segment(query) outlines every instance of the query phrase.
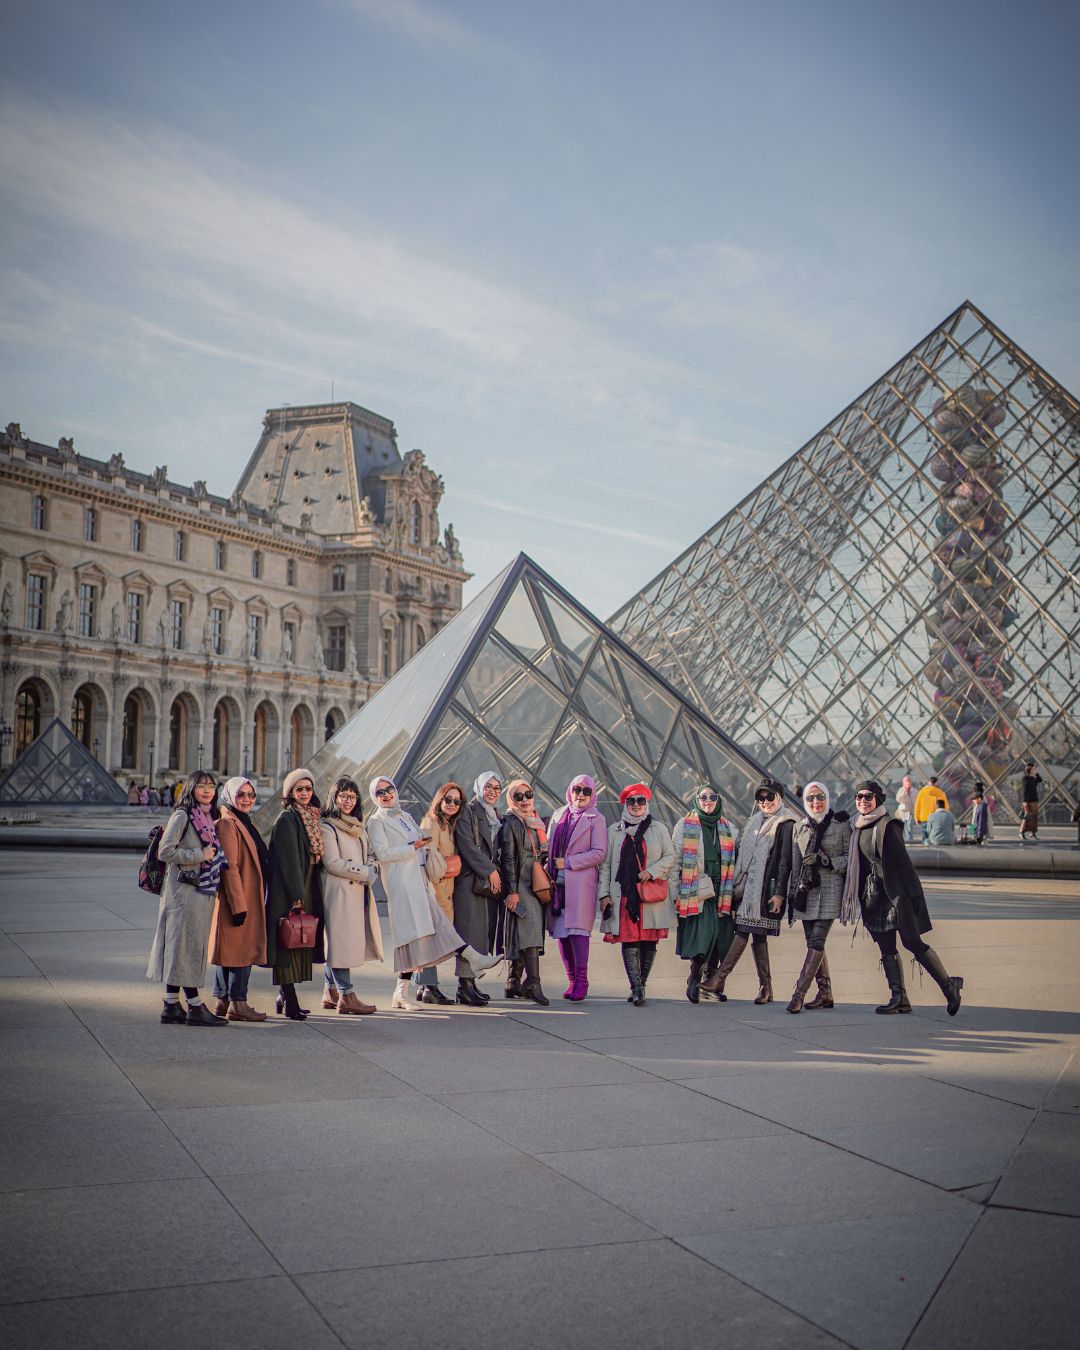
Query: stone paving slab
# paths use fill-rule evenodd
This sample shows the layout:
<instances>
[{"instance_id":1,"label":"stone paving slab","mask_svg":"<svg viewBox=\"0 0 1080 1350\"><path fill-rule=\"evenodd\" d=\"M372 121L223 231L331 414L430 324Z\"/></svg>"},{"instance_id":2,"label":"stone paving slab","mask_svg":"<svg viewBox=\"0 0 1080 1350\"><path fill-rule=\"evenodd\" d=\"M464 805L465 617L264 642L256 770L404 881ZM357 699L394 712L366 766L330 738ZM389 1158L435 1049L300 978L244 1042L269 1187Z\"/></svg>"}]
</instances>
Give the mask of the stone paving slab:
<instances>
[{"instance_id":1,"label":"stone paving slab","mask_svg":"<svg viewBox=\"0 0 1080 1350\"><path fill-rule=\"evenodd\" d=\"M394 972L379 964L356 971L358 992L381 1009L374 1018L322 1012L319 980L300 991L310 1019L201 1030L159 1024L160 990L143 977L158 902L136 890L132 855L3 853L0 866L0 1343L15 1350L76 1346L225 1345L476 1346L482 1339L544 1347L813 1346L895 1347L1062 1345L1075 1339L1080 1141L1080 894L1051 879L947 878L930 886L935 947L967 979L960 1017L948 1019L936 987L911 977L912 1017L875 1017L885 987L872 945L860 936L829 943L838 1008L792 1018L783 1005L803 955L798 929L773 942L777 1003L756 1007L753 962L738 967L726 1003L685 1001L686 965L664 944L644 1008L630 1008L617 949L593 943L590 999L573 1006L559 997L565 982L554 950L541 963L551 1007L502 999L498 972L487 978L491 1007L387 1012ZM272 1008L269 972L254 972L251 1001Z\"/></svg>"}]
</instances>

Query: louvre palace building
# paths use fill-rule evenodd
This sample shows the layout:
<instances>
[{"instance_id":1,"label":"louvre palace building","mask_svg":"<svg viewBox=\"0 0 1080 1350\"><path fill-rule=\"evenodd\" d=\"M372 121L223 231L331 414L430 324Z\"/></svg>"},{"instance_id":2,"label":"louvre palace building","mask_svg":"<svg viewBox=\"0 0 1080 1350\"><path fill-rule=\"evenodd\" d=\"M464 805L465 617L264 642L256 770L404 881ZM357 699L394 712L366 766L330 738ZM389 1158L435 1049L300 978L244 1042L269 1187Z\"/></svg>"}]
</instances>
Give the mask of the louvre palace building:
<instances>
[{"instance_id":1,"label":"louvre palace building","mask_svg":"<svg viewBox=\"0 0 1080 1350\"><path fill-rule=\"evenodd\" d=\"M117 780L160 783L204 766L221 776L245 771L267 786L310 758L325 741L459 611L466 572L452 527L440 528L438 509L445 485L417 449L401 455L393 423L350 402L270 410L259 441L230 497L215 495L205 482L174 483L164 465L147 472L128 468L119 454L105 460L80 455L69 438L54 446L37 443L12 422L0 436L0 768L12 763L57 716Z\"/></svg>"}]
</instances>

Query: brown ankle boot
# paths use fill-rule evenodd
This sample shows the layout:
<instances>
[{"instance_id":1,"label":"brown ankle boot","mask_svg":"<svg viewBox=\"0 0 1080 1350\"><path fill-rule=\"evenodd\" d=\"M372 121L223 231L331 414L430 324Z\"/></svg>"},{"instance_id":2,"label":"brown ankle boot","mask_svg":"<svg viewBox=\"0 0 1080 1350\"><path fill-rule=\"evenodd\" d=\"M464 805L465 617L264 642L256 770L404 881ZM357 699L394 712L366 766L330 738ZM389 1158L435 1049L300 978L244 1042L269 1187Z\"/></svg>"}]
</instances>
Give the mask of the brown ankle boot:
<instances>
[{"instance_id":1,"label":"brown ankle boot","mask_svg":"<svg viewBox=\"0 0 1080 1350\"><path fill-rule=\"evenodd\" d=\"M322 998L322 1007L330 1011L339 1006L340 996L339 992L335 986L328 986L324 985L324 990Z\"/></svg>"},{"instance_id":2,"label":"brown ankle boot","mask_svg":"<svg viewBox=\"0 0 1080 1350\"><path fill-rule=\"evenodd\" d=\"M713 976L709 979L703 980L699 986L700 990L709 994L723 994L726 980L733 970L749 942L749 938L741 934L736 934L723 961Z\"/></svg>"},{"instance_id":3,"label":"brown ankle boot","mask_svg":"<svg viewBox=\"0 0 1080 1350\"><path fill-rule=\"evenodd\" d=\"M759 944L753 944L752 950L759 981L759 992L753 1003L760 1005L774 1001L767 938Z\"/></svg>"},{"instance_id":4,"label":"brown ankle boot","mask_svg":"<svg viewBox=\"0 0 1080 1350\"><path fill-rule=\"evenodd\" d=\"M794 1014L802 1013L806 994L824 958L824 953L812 949L808 949L791 998L787 1007L788 1012Z\"/></svg>"},{"instance_id":5,"label":"brown ankle boot","mask_svg":"<svg viewBox=\"0 0 1080 1350\"><path fill-rule=\"evenodd\" d=\"M805 1010L830 1009L834 1008L834 1001L827 956L822 952L823 959L816 973L817 988L818 992L815 998L805 1003Z\"/></svg>"},{"instance_id":6,"label":"brown ankle boot","mask_svg":"<svg viewBox=\"0 0 1080 1350\"><path fill-rule=\"evenodd\" d=\"M337 1008L338 1013L344 1015L367 1015L375 1013L377 1009L374 1005L363 1003L353 991L340 996Z\"/></svg>"},{"instance_id":7,"label":"brown ankle boot","mask_svg":"<svg viewBox=\"0 0 1080 1350\"><path fill-rule=\"evenodd\" d=\"M230 1006L229 1000L225 998L217 998L214 1009L214 1016L223 1017L227 1016Z\"/></svg>"},{"instance_id":8,"label":"brown ankle boot","mask_svg":"<svg viewBox=\"0 0 1080 1350\"><path fill-rule=\"evenodd\" d=\"M255 1022L263 1022L267 1021L267 1015L256 1010L246 1001L233 1001L228 1005L227 1020L232 1021Z\"/></svg>"}]
</instances>

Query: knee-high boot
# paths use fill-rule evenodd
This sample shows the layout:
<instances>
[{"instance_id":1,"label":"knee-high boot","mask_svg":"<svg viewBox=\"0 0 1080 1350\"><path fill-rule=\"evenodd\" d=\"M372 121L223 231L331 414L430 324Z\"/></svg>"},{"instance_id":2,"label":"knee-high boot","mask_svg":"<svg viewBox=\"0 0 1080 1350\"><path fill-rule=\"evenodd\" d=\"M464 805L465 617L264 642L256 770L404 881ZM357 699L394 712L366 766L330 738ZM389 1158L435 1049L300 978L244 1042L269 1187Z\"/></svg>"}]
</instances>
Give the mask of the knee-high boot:
<instances>
[{"instance_id":1,"label":"knee-high boot","mask_svg":"<svg viewBox=\"0 0 1080 1350\"><path fill-rule=\"evenodd\" d=\"M642 942L640 946L642 978L642 988L645 989L652 968L655 960L657 949L655 942Z\"/></svg>"},{"instance_id":2,"label":"knee-high boot","mask_svg":"<svg viewBox=\"0 0 1080 1350\"><path fill-rule=\"evenodd\" d=\"M686 985L686 996L691 1003L698 1004L700 1000L700 984L705 963L705 956L700 955L691 957L690 970Z\"/></svg>"},{"instance_id":3,"label":"knee-high boot","mask_svg":"<svg viewBox=\"0 0 1080 1350\"><path fill-rule=\"evenodd\" d=\"M900 957L896 955L882 955L882 965L890 990L891 996L888 1003L875 1008L876 1013L886 1015L911 1013L912 1009L907 996Z\"/></svg>"},{"instance_id":4,"label":"knee-high boot","mask_svg":"<svg viewBox=\"0 0 1080 1350\"><path fill-rule=\"evenodd\" d=\"M759 992L753 1003L760 1005L768 1003L773 1001L773 991L771 977L770 962L767 938L760 942L752 944L752 951L759 980Z\"/></svg>"},{"instance_id":5,"label":"knee-high boot","mask_svg":"<svg viewBox=\"0 0 1080 1350\"><path fill-rule=\"evenodd\" d=\"M548 1006L549 1001L542 990L539 969L539 948L531 947L522 950L526 977L521 986L521 994L541 1006Z\"/></svg>"},{"instance_id":6,"label":"knee-high boot","mask_svg":"<svg viewBox=\"0 0 1080 1350\"><path fill-rule=\"evenodd\" d=\"M627 1001L638 1007L642 1005L645 1001L642 983L641 952L640 946L636 943L622 943L622 957L624 966L630 986L630 995Z\"/></svg>"},{"instance_id":7,"label":"knee-high boot","mask_svg":"<svg viewBox=\"0 0 1080 1350\"><path fill-rule=\"evenodd\" d=\"M701 988L708 993L718 995L724 992L726 980L733 970L749 943L749 939L747 935L737 933L734 938L723 961L712 978L702 982Z\"/></svg>"},{"instance_id":8,"label":"knee-high boot","mask_svg":"<svg viewBox=\"0 0 1080 1350\"><path fill-rule=\"evenodd\" d=\"M521 986L521 979L524 972L524 962L520 957L509 961L507 976L504 987L504 997L508 999L524 997Z\"/></svg>"},{"instance_id":9,"label":"knee-high boot","mask_svg":"<svg viewBox=\"0 0 1080 1350\"><path fill-rule=\"evenodd\" d=\"M827 955L823 951L822 961L816 973L817 987L817 996L804 1004L805 1010L830 1009L834 1008L834 1001Z\"/></svg>"},{"instance_id":10,"label":"knee-high boot","mask_svg":"<svg viewBox=\"0 0 1080 1350\"><path fill-rule=\"evenodd\" d=\"M576 934L569 939L571 947L574 970L569 998L573 1001L583 1001L588 993L588 970L590 938L586 935Z\"/></svg>"},{"instance_id":11,"label":"knee-high boot","mask_svg":"<svg viewBox=\"0 0 1080 1350\"><path fill-rule=\"evenodd\" d=\"M824 953L808 947L801 971L797 979L793 993L787 1007L788 1012L794 1014L802 1013L806 994L824 958Z\"/></svg>"},{"instance_id":12,"label":"knee-high boot","mask_svg":"<svg viewBox=\"0 0 1080 1350\"><path fill-rule=\"evenodd\" d=\"M575 953L572 937L557 939L558 949L565 968L568 980L568 987L562 995L563 999L570 999L574 997L576 978Z\"/></svg>"},{"instance_id":13,"label":"knee-high boot","mask_svg":"<svg viewBox=\"0 0 1080 1350\"><path fill-rule=\"evenodd\" d=\"M915 959L931 976L939 986L946 999L947 1011L950 1016L955 1016L961 1005L961 992L964 982L963 977L953 977L949 976L940 958L932 947L926 946L922 954L917 954Z\"/></svg>"}]
</instances>

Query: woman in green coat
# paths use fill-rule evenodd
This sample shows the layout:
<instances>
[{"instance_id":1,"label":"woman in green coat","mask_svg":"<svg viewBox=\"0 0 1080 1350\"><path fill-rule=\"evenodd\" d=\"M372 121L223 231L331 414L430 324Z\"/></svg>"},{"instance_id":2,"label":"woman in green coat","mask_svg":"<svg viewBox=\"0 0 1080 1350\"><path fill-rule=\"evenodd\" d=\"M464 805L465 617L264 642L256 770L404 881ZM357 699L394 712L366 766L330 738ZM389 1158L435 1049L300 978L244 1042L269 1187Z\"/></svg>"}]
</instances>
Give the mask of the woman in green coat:
<instances>
[{"instance_id":1,"label":"woman in green coat","mask_svg":"<svg viewBox=\"0 0 1080 1350\"><path fill-rule=\"evenodd\" d=\"M670 874L670 893L678 918L676 954L691 964L685 992L689 1002L699 1003L701 982L718 968L733 939L732 894L737 829L722 815L722 805L717 788L705 783L697 788L692 809L676 825L672 833L674 864Z\"/></svg>"},{"instance_id":2,"label":"woman in green coat","mask_svg":"<svg viewBox=\"0 0 1080 1350\"><path fill-rule=\"evenodd\" d=\"M319 824L320 810L311 775L305 769L295 769L286 776L282 790L282 810L272 829L268 852L269 870L267 904L267 964L273 968L273 978L280 988L276 1011L294 1020L304 1020L309 1011L300 1008L294 985L312 980L314 962L323 962L322 900L319 876L323 845ZM280 948L277 939L278 921L297 905L319 919L315 948Z\"/></svg>"}]
</instances>

